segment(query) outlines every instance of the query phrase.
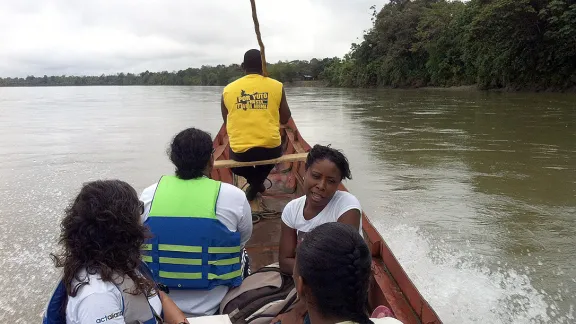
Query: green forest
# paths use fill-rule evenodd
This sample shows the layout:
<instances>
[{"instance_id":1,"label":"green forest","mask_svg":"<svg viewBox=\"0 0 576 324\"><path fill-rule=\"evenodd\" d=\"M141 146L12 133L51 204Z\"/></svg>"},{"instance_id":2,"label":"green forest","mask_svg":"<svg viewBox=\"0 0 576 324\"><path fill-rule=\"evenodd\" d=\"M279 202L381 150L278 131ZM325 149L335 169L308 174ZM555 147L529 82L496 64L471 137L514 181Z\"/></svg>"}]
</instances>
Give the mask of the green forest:
<instances>
[{"instance_id":1,"label":"green forest","mask_svg":"<svg viewBox=\"0 0 576 324\"><path fill-rule=\"evenodd\" d=\"M267 65L270 76L284 82L306 79L322 80L327 86L342 87L405 87L477 85L481 89L538 90L576 90L576 0L471 0L466 2L439 0L390 0L380 11L373 7L372 27L364 33L361 42L352 44L350 51L341 58L330 58L281 62ZM229 65L205 66L172 72L149 72L94 76L52 76L0 79L0 86L124 85L224 85L241 76L242 72L238 64Z\"/></svg>"},{"instance_id":2,"label":"green forest","mask_svg":"<svg viewBox=\"0 0 576 324\"><path fill-rule=\"evenodd\" d=\"M471 0L467 2L430 0L392 0L379 12L374 12L373 28L366 32L361 43L352 45L351 51L340 60L329 66L323 74L330 85L346 87L367 87L380 86L403 87L475 85L482 89L496 88L541 90L548 89L573 89L576 85L576 0Z\"/></svg>"},{"instance_id":3,"label":"green forest","mask_svg":"<svg viewBox=\"0 0 576 324\"><path fill-rule=\"evenodd\" d=\"M0 79L0 86L74 86L107 85L191 85L214 86L222 86L242 76L243 72L238 64L231 65L203 66L199 68L191 68L174 72L163 71L159 72L152 72L146 71L139 74L121 73L114 75L86 76L45 76L40 77L30 76L23 78L8 78ZM305 79L318 80L321 73L325 70L326 66L337 59L326 58L321 60L315 59L304 61L279 62L275 64L267 64L269 76L283 82L291 82Z\"/></svg>"}]
</instances>

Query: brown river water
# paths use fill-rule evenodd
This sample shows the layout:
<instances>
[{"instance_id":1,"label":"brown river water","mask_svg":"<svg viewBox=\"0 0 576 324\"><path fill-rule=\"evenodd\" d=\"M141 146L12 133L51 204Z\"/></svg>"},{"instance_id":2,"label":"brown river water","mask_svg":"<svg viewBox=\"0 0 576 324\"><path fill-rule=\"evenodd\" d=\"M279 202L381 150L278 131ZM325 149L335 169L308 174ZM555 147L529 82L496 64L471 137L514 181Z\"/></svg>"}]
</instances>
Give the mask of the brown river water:
<instances>
[{"instance_id":1,"label":"brown river water","mask_svg":"<svg viewBox=\"0 0 576 324\"><path fill-rule=\"evenodd\" d=\"M299 129L309 143L329 144L344 151L351 162L353 179L345 185L356 195L411 278L445 323L575 323L576 300L576 96L564 94L493 93L439 90L380 90L287 88L288 101ZM0 88L0 292L0 323L40 323L40 316L58 275L48 255L57 250L56 242L63 210L85 181L117 177L132 184L138 192L173 170L164 152L171 137L186 127L195 126L216 134L221 124L219 102L221 87L70 87L66 88Z\"/></svg>"}]
</instances>

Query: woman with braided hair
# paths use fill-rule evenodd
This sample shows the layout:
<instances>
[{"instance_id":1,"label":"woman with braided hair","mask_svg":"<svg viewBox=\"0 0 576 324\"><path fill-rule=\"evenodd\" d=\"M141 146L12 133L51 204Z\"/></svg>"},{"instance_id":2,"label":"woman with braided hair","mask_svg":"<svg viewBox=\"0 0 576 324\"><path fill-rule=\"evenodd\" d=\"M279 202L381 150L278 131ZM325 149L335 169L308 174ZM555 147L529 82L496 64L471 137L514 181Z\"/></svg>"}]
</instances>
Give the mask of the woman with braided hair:
<instances>
[{"instance_id":1,"label":"woman with braided hair","mask_svg":"<svg viewBox=\"0 0 576 324\"><path fill-rule=\"evenodd\" d=\"M321 225L310 232L310 236L299 245L293 275L298 295L300 299L307 307L310 324L331 324L338 323L355 324L392 324L401 322L391 317L379 318L369 318L365 308L367 304L369 282L371 273L371 255L368 247L357 231L349 225L335 222Z\"/></svg>"}]
</instances>

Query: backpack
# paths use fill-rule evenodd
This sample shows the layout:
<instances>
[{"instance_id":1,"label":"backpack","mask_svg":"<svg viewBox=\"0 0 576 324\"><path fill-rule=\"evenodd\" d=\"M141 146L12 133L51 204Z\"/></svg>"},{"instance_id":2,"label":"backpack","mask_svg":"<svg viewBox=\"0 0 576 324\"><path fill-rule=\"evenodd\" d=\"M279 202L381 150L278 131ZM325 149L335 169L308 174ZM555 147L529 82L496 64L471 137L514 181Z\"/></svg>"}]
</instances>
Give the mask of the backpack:
<instances>
[{"instance_id":1,"label":"backpack","mask_svg":"<svg viewBox=\"0 0 576 324\"><path fill-rule=\"evenodd\" d=\"M240 286L232 289L227 293L220 305L220 314L228 314L232 324L268 324L271 319L290 310L297 299L296 289L292 277L281 273L277 263L262 268L246 277Z\"/></svg>"}]
</instances>

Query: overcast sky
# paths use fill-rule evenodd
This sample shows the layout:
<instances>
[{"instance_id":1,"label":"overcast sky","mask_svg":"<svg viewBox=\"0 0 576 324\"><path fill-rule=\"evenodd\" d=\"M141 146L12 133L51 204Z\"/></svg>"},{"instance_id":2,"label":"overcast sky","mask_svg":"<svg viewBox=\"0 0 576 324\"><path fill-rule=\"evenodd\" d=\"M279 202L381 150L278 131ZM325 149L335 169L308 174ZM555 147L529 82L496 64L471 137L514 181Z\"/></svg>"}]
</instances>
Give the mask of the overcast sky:
<instances>
[{"instance_id":1,"label":"overcast sky","mask_svg":"<svg viewBox=\"0 0 576 324\"><path fill-rule=\"evenodd\" d=\"M175 70L208 65L240 63L246 49L258 47L252 21L249 0L0 0L0 77L35 75L97 75L105 73ZM371 27L370 6L376 4L380 9L386 0L257 0L257 8L268 61L318 58L344 55L350 48L350 44L358 40L364 30Z\"/></svg>"}]
</instances>

